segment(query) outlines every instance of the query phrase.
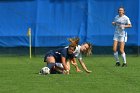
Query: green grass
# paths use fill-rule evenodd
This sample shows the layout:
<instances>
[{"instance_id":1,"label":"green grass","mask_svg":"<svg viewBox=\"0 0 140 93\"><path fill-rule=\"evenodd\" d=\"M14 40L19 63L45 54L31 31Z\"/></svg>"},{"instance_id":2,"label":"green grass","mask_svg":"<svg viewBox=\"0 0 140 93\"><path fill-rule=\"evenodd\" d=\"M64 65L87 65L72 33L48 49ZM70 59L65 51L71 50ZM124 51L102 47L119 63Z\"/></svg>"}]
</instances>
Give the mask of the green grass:
<instances>
[{"instance_id":1,"label":"green grass","mask_svg":"<svg viewBox=\"0 0 140 93\"><path fill-rule=\"evenodd\" d=\"M69 75L59 75L61 74L55 75L45 75L47 76L38 75L39 70L45 65L43 62L43 57L33 57L31 60L27 57L0 57L0 93L140 93L140 57L128 56L127 59L128 63L128 67L123 67L125 68L119 67L115 67L114 64L115 64L114 60L112 56L97 56L85 57L84 60L87 65L88 68L93 71L90 75L85 72L79 73L75 72L75 70L73 66L71 66L71 74Z\"/></svg>"}]
</instances>

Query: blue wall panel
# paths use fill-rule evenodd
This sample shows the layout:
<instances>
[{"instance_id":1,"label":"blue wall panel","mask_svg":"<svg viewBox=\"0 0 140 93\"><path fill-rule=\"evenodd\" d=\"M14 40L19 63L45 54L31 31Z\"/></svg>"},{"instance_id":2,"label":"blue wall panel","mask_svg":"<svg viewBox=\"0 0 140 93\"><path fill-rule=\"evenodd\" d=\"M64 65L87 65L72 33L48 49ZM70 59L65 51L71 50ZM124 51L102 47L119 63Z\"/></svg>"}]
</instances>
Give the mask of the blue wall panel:
<instances>
[{"instance_id":1,"label":"blue wall panel","mask_svg":"<svg viewBox=\"0 0 140 93\"><path fill-rule=\"evenodd\" d=\"M67 38L72 37L80 37L80 43L82 43L88 41L93 43L94 45L99 46L112 46L113 40L112 41L114 30L114 28L111 23L116 15L117 15L117 10L120 6L124 6L126 10L126 15L130 18L133 27L129 29L127 29L128 35L128 41L126 44L131 46L132 45L136 45L134 46L140 45L140 31L139 22L138 20L140 19L139 14L140 13L139 6L139 0L133 0L135 1L129 0L0 0L0 12L1 10L0 17L0 46L7 47L24 46L28 46L29 44L27 33L28 28L31 27L32 29L32 45L36 47L53 46L66 46L68 43Z\"/></svg>"}]
</instances>

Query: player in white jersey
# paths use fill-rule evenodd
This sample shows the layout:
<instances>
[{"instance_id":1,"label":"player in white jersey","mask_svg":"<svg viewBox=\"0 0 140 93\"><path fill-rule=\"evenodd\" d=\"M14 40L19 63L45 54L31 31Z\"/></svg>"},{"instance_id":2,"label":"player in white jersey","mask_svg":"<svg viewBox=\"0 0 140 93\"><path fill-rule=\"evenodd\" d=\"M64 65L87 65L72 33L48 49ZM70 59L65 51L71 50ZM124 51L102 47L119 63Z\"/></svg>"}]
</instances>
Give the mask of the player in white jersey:
<instances>
[{"instance_id":1,"label":"player in white jersey","mask_svg":"<svg viewBox=\"0 0 140 93\"><path fill-rule=\"evenodd\" d=\"M92 54L91 50L92 52L92 45L91 44L86 42L87 43L82 44L81 46L79 45L77 46L74 52L75 57L76 57L84 70L88 73L93 72L89 70L88 70L83 60L82 55L83 54L88 55Z\"/></svg>"},{"instance_id":2,"label":"player in white jersey","mask_svg":"<svg viewBox=\"0 0 140 93\"><path fill-rule=\"evenodd\" d=\"M83 60L82 55L83 54L87 55L87 56L93 53L91 52L92 50L92 45L91 44L86 42L87 43L85 43L81 45L77 45L75 51L73 52L75 56L78 60L84 70L88 73L93 72L89 70L88 70ZM81 71L78 66L75 58L67 62L67 65L70 71L70 61L72 64L73 65L76 67L76 71L78 72L82 72Z\"/></svg>"},{"instance_id":3,"label":"player in white jersey","mask_svg":"<svg viewBox=\"0 0 140 93\"><path fill-rule=\"evenodd\" d=\"M79 39L80 38L71 38L68 40L72 43L69 45L76 46L76 48L74 52L73 52L76 58L77 58L81 65L84 70L88 73L93 72L89 70L88 70L82 58L82 54L88 55L87 56L92 54L92 46L89 42L88 44L87 42L81 45L78 45ZM78 66L75 58L72 59L68 61L67 62L67 66L69 71L70 69L70 61L72 64L73 65L77 68L76 69L77 72L81 72L81 71ZM62 64L56 64L58 67L63 68ZM69 48L67 47L69 46L65 47L65 48Z\"/></svg>"},{"instance_id":4,"label":"player in white jersey","mask_svg":"<svg viewBox=\"0 0 140 93\"><path fill-rule=\"evenodd\" d=\"M116 62L116 66L120 66L120 62L118 57L118 53L117 48L119 42L120 46L120 49L121 55L123 59L123 62L122 67L127 66L126 57L125 51L124 50L125 42L127 42L127 31L126 33L125 28L129 28L132 27L131 23L129 19L125 14L125 11L123 7L120 7L118 10L119 15L116 16L115 19L112 23L115 27L114 38L113 37L114 42L113 47L114 55Z\"/></svg>"}]
</instances>

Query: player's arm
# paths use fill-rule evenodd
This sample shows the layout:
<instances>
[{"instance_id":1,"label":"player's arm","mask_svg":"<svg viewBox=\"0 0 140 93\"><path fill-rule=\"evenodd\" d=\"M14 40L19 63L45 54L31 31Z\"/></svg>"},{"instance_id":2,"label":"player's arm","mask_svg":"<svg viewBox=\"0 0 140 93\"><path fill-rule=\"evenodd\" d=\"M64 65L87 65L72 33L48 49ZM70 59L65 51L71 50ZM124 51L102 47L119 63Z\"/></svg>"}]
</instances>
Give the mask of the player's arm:
<instances>
[{"instance_id":1,"label":"player's arm","mask_svg":"<svg viewBox=\"0 0 140 93\"><path fill-rule=\"evenodd\" d=\"M125 25L121 25L124 27L122 28L128 28L132 27L131 23L128 17L126 21L127 23Z\"/></svg>"},{"instance_id":2,"label":"player's arm","mask_svg":"<svg viewBox=\"0 0 140 93\"><path fill-rule=\"evenodd\" d=\"M66 63L66 58L62 56L61 58L62 64L63 65L65 72L66 70L65 74L68 74L69 72L69 70Z\"/></svg>"},{"instance_id":3,"label":"player's arm","mask_svg":"<svg viewBox=\"0 0 140 93\"><path fill-rule=\"evenodd\" d=\"M120 28L123 29L132 27L132 25L130 24L126 24L128 25L120 25Z\"/></svg>"},{"instance_id":4,"label":"player's arm","mask_svg":"<svg viewBox=\"0 0 140 93\"><path fill-rule=\"evenodd\" d=\"M120 24L116 22L112 22L112 25L116 26L120 26Z\"/></svg>"},{"instance_id":5,"label":"player's arm","mask_svg":"<svg viewBox=\"0 0 140 93\"><path fill-rule=\"evenodd\" d=\"M113 24L115 27L116 23L117 22L112 22L112 26Z\"/></svg>"},{"instance_id":6,"label":"player's arm","mask_svg":"<svg viewBox=\"0 0 140 93\"><path fill-rule=\"evenodd\" d=\"M117 25L116 20L116 16L114 20L112 23L112 25L116 26Z\"/></svg>"},{"instance_id":7,"label":"player's arm","mask_svg":"<svg viewBox=\"0 0 140 93\"><path fill-rule=\"evenodd\" d=\"M82 59L78 59L78 60L80 63L83 69L88 73L93 72L89 70L88 70Z\"/></svg>"},{"instance_id":8,"label":"player's arm","mask_svg":"<svg viewBox=\"0 0 140 93\"><path fill-rule=\"evenodd\" d=\"M112 25L116 26L119 25L116 21L117 19L117 15L112 23Z\"/></svg>"},{"instance_id":9,"label":"player's arm","mask_svg":"<svg viewBox=\"0 0 140 93\"><path fill-rule=\"evenodd\" d=\"M129 18L127 18L127 25L126 23L125 28L129 28L133 26L132 25Z\"/></svg>"},{"instance_id":10,"label":"player's arm","mask_svg":"<svg viewBox=\"0 0 140 93\"><path fill-rule=\"evenodd\" d=\"M74 67L75 67L77 72L82 72L79 68L78 66L75 58L71 59L71 62Z\"/></svg>"},{"instance_id":11,"label":"player's arm","mask_svg":"<svg viewBox=\"0 0 140 93\"><path fill-rule=\"evenodd\" d=\"M125 28L129 28L133 26L130 24L127 25L124 25Z\"/></svg>"}]
</instances>

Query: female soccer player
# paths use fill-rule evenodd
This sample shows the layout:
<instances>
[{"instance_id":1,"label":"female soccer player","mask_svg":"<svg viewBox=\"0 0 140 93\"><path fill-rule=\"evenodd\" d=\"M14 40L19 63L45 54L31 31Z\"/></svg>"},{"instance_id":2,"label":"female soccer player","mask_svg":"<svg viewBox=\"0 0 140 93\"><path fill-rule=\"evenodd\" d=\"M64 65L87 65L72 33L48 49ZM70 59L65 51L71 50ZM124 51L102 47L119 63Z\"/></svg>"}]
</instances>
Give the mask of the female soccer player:
<instances>
[{"instance_id":1,"label":"female soccer player","mask_svg":"<svg viewBox=\"0 0 140 93\"><path fill-rule=\"evenodd\" d=\"M63 70L61 70L65 72L65 74L69 74L69 70L66 64L67 60L69 59L69 60L74 58L74 54L73 53L75 49L75 46L70 45L68 48L62 48L54 50L50 50L49 53L48 51L44 58L44 62L47 62L47 66L50 70L50 73L53 73L56 69L57 66L56 65L57 63L61 63L63 66ZM42 73L41 71L40 73Z\"/></svg>"},{"instance_id":2,"label":"female soccer player","mask_svg":"<svg viewBox=\"0 0 140 93\"><path fill-rule=\"evenodd\" d=\"M87 55L87 56L93 53L91 52L92 50L92 45L91 44L86 42L87 43L82 44L81 46L79 45L77 46L74 52L75 57L76 57L84 70L88 73L93 72L89 70L88 70L83 60L82 55L83 54Z\"/></svg>"},{"instance_id":3,"label":"female soccer player","mask_svg":"<svg viewBox=\"0 0 140 93\"><path fill-rule=\"evenodd\" d=\"M88 55L92 54L92 45L89 43L87 42L81 45L77 45L75 51L74 52L75 57L76 57L80 63L83 69L88 73L93 72L89 70L88 70L82 58L82 54L84 54L88 56ZM76 61L76 59L75 58L71 60L70 60L75 67L76 67L76 71L78 72L82 71L78 68ZM77 39L71 38L70 38L69 42L70 41L72 45L75 41L76 39L76 44L78 44L79 40L76 38ZM67 62L67 65L70 70L70 64L71 63ZM78 41L78 42L77 43L77 41Z\"/></svg>"},{"instance_id":4,"label":"female soccer player","mask_svg":"<svg viewBox=\"0 0 140 93\"><path fill-rule=\"evenodd\" d=\"M126 57L126 55L124 49L125 43L127 40L127 31L126 33L125 28L129 28L132 27L131 23L129 19L125 14L125 9L122 7L121 6L118 10L118 14L120 14L116 16L114 20L115 21L111 23L115 26L115 31L113 40L114 40L113 48L115 60L116 60L116 66L120 66L120 62L118 57L118 53L117 48L119 42L120 45L120 49L121 55L123 59L123 62L122 67L127 66Z\"/></svg>"}]
</instances>

